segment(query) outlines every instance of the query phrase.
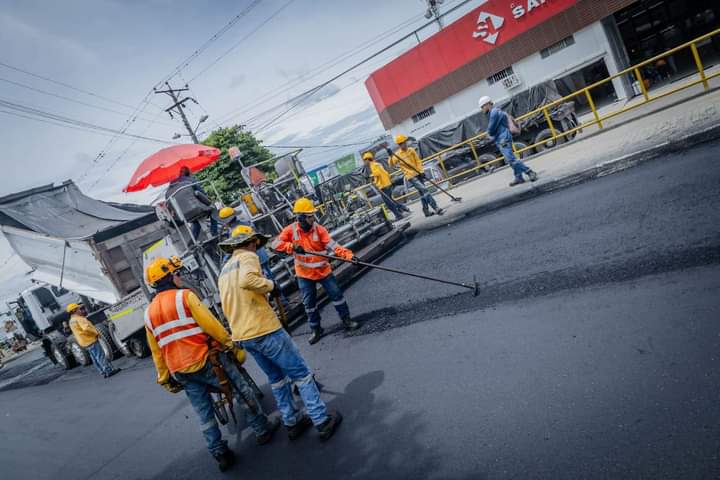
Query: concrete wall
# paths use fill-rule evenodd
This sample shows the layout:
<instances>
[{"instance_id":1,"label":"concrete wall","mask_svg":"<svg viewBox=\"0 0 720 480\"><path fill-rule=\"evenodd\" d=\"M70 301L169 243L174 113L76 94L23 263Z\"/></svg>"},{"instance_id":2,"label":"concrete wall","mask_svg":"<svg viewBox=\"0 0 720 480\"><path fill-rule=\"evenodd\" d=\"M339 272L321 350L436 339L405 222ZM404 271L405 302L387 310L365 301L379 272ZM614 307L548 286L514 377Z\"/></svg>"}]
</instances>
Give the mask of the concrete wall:
<instances>
[{"instance_id":1,"label":"concrete wall","mask_svg":"<svg viewBox=\"0 0 720 480\"><path fill-rule=\"evenodd\" d=\"M600 22L596 22L574 34L575 44L544 58L538 52L513 64L514 73L519 76L522 85L508 92L499 81L490 86L484 78L477 83L435 105L435 114L416 123L408 119L397 125L390 130L392 134L403 133L416 137L420 137L437 129L466 117L477 109L477 101L483 94L497 100L502 100L533 85L561 77L603 58L611 75L619 71L618 65L605 30ZM613 82L619 98L625 98L625 90L619 80Z\"/></svg>"}]
</instances>

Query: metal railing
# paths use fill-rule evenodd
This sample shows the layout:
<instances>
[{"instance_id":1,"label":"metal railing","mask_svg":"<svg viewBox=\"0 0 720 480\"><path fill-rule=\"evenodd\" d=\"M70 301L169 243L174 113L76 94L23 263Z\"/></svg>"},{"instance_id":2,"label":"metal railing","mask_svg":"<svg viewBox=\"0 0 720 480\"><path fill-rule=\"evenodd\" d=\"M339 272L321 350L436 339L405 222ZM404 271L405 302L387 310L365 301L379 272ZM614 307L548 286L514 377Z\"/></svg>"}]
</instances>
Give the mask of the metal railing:
<instances>
[{"instance_id":1,"label":"metal railing","mask_svg":"<svg viewBox=\"0 0 720 480\"><path fill-rule=\"evenodd\" d=\"M517 117L516 121L520 123L525 119L540 113L544 116L552 135L539 142L516 149L513 144L513 150L517 156L525 152L531 152L540 145L568 138L586 128L597 125L599 130L605 128L604 122L641 106L675 94L702 83L704 91L710 90L709 81L720 76L720 71L708 76L697 45L706 42L720 34L720 28L637 64L636 64L534 110ZM501 166L505 159L502 155L483 163L474 144L479 140L488 136L487 132L482 132L477 135L422 159L423 164L437 160L440 168L445 175L440 181L448 183L448 188L454 186L452 181L474 172L478 173L482 170L499 163ZM689 48L697 70L688 81L656 95L651 95L646 86L641 70L644 66L653 65L658 61ZM596 107L591 91L627 75L632 75L638 84L643 98L640 102L628 104L614 111L602 113ZM592 120L580 123L572 129L561 131L555 127L551 114L551 109L580 96L585 97L592 114ZM475 162L474 166L449 176L443 158L448 153L465 146L469 147ZM397 200L407 199L417 193L413 191L393 198ZM355 191L360 192L372 187L369 183L356 188ZM403 173L398 170L391 173L392 177L398 178Z\"/></svg>"}]
</instances>

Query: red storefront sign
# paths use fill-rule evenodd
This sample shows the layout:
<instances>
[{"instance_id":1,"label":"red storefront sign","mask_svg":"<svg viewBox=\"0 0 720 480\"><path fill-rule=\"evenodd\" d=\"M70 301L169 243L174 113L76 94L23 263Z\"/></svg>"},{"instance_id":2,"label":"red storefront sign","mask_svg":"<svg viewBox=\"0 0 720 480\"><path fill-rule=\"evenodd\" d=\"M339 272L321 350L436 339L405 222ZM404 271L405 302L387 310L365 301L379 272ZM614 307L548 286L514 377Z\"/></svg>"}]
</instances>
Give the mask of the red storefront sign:
<instances>
[{"instance_id":1,"label":"red storefront sign","mask_svg":"<svg viewBox=\"0 0 720 480\"><path fill-rule=\"evenodd\" d=\"M366 86L378 112L437 81L453 71L480 57L488 52L576 4L578 0L489 0L447 27L370 75L366 82Z\"/></svg>"}]
</instances>

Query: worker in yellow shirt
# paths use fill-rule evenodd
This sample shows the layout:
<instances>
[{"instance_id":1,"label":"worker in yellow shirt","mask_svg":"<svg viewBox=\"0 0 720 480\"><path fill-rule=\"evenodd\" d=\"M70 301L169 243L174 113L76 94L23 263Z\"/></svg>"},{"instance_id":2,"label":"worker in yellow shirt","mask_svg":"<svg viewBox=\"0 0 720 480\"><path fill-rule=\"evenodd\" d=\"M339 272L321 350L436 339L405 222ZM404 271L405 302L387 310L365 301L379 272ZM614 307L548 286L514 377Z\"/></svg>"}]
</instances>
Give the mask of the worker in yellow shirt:
<instances>
[{"instance_id":1,"label":"worker in yellow shirt","mask_svg":"<svg viewBox=\"0 0 720 480\"><path fill-rule=\"evenodd\" d=\"M397 220L404 218L403 212L411 212L408 208L393 199L392 195L393 185L389 174L381 164L374 159L374 154L368 151L364 153L362 157L368 170L373 183L380 193L384 203L393 214Z\"/></svg>"},{"instance_id":2,"label":"worker in yellow shirt","mask_svg":"<svg viewBox=\"0 0 720 480\"><path fill-rule=\"evenodd\" d=\"M223 311L230 325L233 341L250 353L267 376L290 440L295 440L313 424L318 429L320 441L327 441L340 425L343 418L339 412L329 412L321 397L313 375L295 344L282 326L267 299L267 295L277 288L276 283L262 276L260 264L256 251L267 243L269 237L255 233L250 226L237 226L231 238L220 243L219 247L233 255L224 266L218 279ZM292 392L292 384L296 385L300 396L305 406L306 415L296 407Z\"/></svg>"},{"instance_id":3,"label":"worker in yellow shirt","mask_svg":"<svg viewBox=\"0 0 720 480\"><path fill-rule=\"evenodd\" d=\"M89 354L96 369L102 374L104 378L108 378L118 373L122 369L116 368L108 361L98 340L100 335L94 324L86 318L87 314L85 307L76 303L71 303L66 308L67 313L71 315L69 322L69 326L79 346L86 350Z\"/></svg>"},{"instance_id":4,"label":"worker in yellow shirt","mask_svg":"<svg viewBox=\"0 0 720 480\"><path fill-rule=\"evenodd\" d=\"M415 188L420 196L423 212L426 217L434 215L430 210L430 206L439 215L444 215L444 210L438 207L437 203L424 184L425 178L423 164L419 156L414 148L408 146L408 136L400 134L395 137L395 141L400 148L395 152L387 148L390 166L399 167L403 173L407 182Z\"/></svg>"},{"instance_id":5,"label":"worker in yellow shirt","mask_svg":"<svg viewBox=\"0 0 720 480\"><path fill-rule=\"evenodd\" d=\"M192 291L181 288L182 279L178 273L183 263L176 257L155 259L146 269L146 282L158 292L146 310L145 318L147 339L157 371L157 382L171 393L176 393L183 389L199 417L207 448L216 460L221 471L229 469L235 462L235 455L223 439L214 414L211 389L220 389L219 380L209 359L209 345L228 350L234 349L229 335L221 323ZM278 418L270 420L263 412L262 407L255 394L233 362L229 359L226 352L219 354L219 360L232 386L233 391L245 413L246 421L254 431L257 444L261 445L269 442L280 423Z\"/></svg>"}]
</instances>

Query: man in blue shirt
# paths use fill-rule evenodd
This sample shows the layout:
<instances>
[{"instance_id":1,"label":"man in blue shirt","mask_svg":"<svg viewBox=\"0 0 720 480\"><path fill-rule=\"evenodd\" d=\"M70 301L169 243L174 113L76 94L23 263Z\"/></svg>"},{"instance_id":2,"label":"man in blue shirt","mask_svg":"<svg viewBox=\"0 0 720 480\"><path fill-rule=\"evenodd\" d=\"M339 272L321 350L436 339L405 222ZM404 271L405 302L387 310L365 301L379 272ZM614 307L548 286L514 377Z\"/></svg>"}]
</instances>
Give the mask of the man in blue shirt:
<instances>
[{"instance_id":1,"label":"man in blue shirt","mask_svg":"<svg viewBox=\"0 0 720 480\"><path fill-rule=\"evenodd\" d=\"M515 157L512 147L513 138L509 126L509 118L506 113L494 105L490 97L484 96L478 102L482 112L489 116L487 132L492 141L493 140L504 157L513 170L515 179L509 184L511 187L525 182L522 174L526 174L531 182L537 181L538 175L523 162Z\"/></svg>"}]
</instances>

